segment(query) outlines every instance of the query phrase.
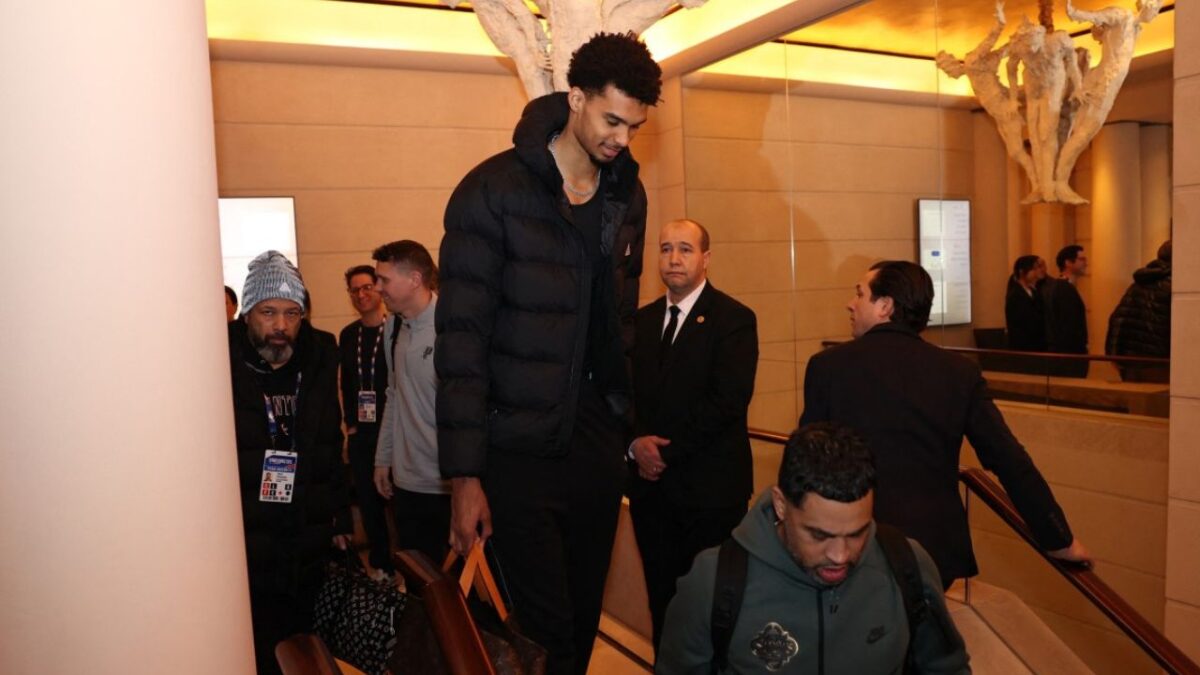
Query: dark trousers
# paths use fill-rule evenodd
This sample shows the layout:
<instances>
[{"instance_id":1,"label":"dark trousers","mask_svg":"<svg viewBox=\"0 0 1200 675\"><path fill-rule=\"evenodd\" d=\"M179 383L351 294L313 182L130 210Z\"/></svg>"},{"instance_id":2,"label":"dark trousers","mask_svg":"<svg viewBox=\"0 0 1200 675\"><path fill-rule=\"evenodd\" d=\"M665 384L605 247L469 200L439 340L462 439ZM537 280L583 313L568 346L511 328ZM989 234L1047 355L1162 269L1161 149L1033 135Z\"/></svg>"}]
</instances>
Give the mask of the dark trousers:
<instances>
[{"instance_id":1,"label":"dark trousers","mask_svg":"<svg viewBox=\"0 0 1200 675\"><path fill-rule=\"evenodd\" d=\"M413 492L394 487L392 500L397 534L397 547L401 550L415 549L427 555L434 565L440 566L447 555L451 512L450 494L432 494Z\"/></svg>"},{"instance_id":2,"label":"dark trousers","mask_svg":"<svg viewBox=\"0 0 1200 675\"><path fill-rule=\"evenodd\" d=\"M313 632L315 599L320 586L312 585L292 594L258 593L251 589L252 627L258 675L282 675L274 653L275 646L281 641L297 633L309 633Z\"/></svg>"},{"instance_id":3,"label":"dark trousers","mask_svg":"<svg viewBox=\"0 0 1200 675\"><path fill-rule=\"evenodd\" d=\"M369 547L369 562L372 567L390 572L394 569L390 554L390 540L386 517L386 501L378 493L374 485L375 458L377 433L360 431L354 434L349 435L348 450L356 497Z\"/></svg>"},{"instance_id":4,"label":"dark trousers","mask_svg":"<svg viewBox=\"0 0 1200 675\"><path fill-rule=\"evenodd\" d=\"M595 390L586 385L580 395L579 409L568 452L564 457L542 458L506 453L490 453L484 485L493 518L495 573L510 595L515 615L524 634L548 649L547 675L583 675L587 669L598 628L607 573L616 529L625 470L620 425Z\"/></svg>"},{"instance_id":5,"label":"dark trousers","mask_svg":"<svg viewBox=\"0 0 1200 675\"><path fill-rule=\"evenodd\" d=\"M670 502L658 486L652 486L635 499L631 498L630 513L637 543L642 559L652 621L654 646L657 652L661 638L666 610L675 593L677 580L688 572L696 555L703 550L719 545L729 537L732 530L745 516L747 509L745 504L730 506L698 509L679 506Z\"/></svg>"}]
</instances>

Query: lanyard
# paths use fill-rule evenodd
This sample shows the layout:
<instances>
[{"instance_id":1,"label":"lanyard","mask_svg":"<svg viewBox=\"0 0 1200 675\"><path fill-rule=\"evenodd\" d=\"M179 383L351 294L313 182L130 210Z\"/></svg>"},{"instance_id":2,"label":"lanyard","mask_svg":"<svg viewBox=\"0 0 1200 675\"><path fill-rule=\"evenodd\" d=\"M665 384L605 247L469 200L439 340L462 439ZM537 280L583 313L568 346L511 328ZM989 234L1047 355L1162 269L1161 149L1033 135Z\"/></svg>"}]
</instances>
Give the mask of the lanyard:
<instances>
[{"instance_id":1,"label":"lanyard","mask_svg":"<svg viewBox=\"0 0 1200 675\"><path fill-rule=\"evenodd\" d=\"M266 411L269 432L272 439L273 446L279 433L279 428L270 398L265 393L263 394ZM302 373L298 372L296 378L296 382L295 393L293 401L293 419L298 411L298 400L299 398ZM293 433L289 434L292 450L295 450L296 443L293 423Z\"/></svg>"},{"instance_id":2,"label":"lanyard","mask_svg":"<svg viewBox=\"0 0 1200 675\"><path fill-rule=\"evenodd\" d=\"M362 356L362 350L363 335L365 331L365 325L360 324L360 328L357 339L357 370L359 378L359 390L367 390L374 391L374 379L378 350L383 338L384 328L385 324L381 324L379 328L372 351L370 361L370 371L369 375L364 375L364 366Z\"/></svg>"}]
</instances>

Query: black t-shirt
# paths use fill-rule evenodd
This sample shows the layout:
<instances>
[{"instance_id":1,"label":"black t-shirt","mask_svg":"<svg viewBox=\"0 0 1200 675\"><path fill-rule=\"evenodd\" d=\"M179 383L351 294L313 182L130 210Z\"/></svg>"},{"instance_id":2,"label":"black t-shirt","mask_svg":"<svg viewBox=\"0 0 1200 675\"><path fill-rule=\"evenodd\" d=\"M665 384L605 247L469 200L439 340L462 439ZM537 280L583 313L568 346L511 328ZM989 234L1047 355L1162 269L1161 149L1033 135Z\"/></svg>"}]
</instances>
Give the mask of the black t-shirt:
<instances>
[{"instance_id":1,"label":"black t-shirt","mask_svg":"<svg viewBox=\"0 0 1200 675\"><path fill-rule=\"evenodd\" d=\"M294 424L297 409L300 372L294 365L295 357L278 369L257 373L260 386L264 394L263 425L270 428L270 417L267 413L268 404L275 419L275 427L272 431L272 448L279 450L292 450L292 437L295 433Z\"/></svg>"},{"instance_id":2,"label":"black t-shirt","mask_svg":"<svg viewBox=\"0 0 1200 675\"><path fill-rule=\"evenodd\" d=\"M597 194L583 204L572 205L572 215L576 226L583 234L585 254L589 257L591 272L591 298L588 322L586 327L587 335L584 369L585 374L593 369L593 364L599 362L593 337L597 332L597 328L604 325L612 306L611 271L610 256L602 253L601 236L604 198L601 194Z\"/></svg>"}]
</instances>

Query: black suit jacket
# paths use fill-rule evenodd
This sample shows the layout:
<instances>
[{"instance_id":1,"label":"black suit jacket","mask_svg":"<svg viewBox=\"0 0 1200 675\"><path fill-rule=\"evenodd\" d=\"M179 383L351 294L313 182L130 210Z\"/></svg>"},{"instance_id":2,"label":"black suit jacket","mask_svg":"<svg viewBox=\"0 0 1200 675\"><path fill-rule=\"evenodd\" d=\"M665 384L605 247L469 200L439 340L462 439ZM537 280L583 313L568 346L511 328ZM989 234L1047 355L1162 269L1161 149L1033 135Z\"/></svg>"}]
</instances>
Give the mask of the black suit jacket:
<instances>
[{"instance_id":1,"label":"black suit jacket","mask_svg":"<svg viewBox=\"0 0 1200 675\"><path fill-rule=\"evenodd\" d=\"M1085 305L1075 285L1064 279L1047 279L1042 288L1042 297L1044 308L1045 332L1048 351L1059 353L1086 354L1088 342L1087 318Z\"/></svg>"},{"instance_id":2,"label":"black suit jacket","mask_svg":"<svg viewBox=\"0 0 1200 675\"><path fill-rule=\"evenodd\" d=\"M977 574L966 515L958 493L957 473L963 436L967 436L984 467L995 473L1041 545L1049 551L1069 546L1073 538L1062 511L1027 452L1010 431L988 393L986 383L975 363L922 340L918 334L895 323L878 325L862 337L817 354L808 363L804 388L804 408L800 424L832 420L851 426L866 438L874 452L877 471L875 518L896 526L923 545L936 563L944 581Z\"/></svg>"},{"instance_id":3,"label":"black suit jacket","mask_svg":"<svg viewBox=\"0 0 1200 675\"><path fill-rule=\"evenodd\" d=\"M756 317L752 310L707 283L679 331L665 363L660 363L659 354L666 310L665 296L637 311L635 318L635 343L632 355L636 436L655 435L670 439L671 443L660 450L667 467L658 482L645 481L636 475L636 465L631 466L633 474L629 497L635 500L657 485L672 502L681 507L705 508L746 504L754 487L750 444L747 435L747 409L753 393L758 356Z\"/></svg>"}]
</instances>

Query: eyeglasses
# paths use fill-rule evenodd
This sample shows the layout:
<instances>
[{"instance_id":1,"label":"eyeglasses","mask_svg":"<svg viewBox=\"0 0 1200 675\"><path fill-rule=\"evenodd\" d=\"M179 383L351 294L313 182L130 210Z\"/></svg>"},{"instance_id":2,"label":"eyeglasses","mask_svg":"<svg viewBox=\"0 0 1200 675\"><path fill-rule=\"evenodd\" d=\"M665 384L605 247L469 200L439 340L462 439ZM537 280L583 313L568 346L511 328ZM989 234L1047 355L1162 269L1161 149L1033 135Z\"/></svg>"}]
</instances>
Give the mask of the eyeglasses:
<instances>
[{"instance_id":1,"label":"eyeglasses","mask_svg":"<svg viewBox=\"0 0 1200 675\"><path fill-rule=\"evenodd\" d=\"M375 284L371 283L372 284L366 284L359 286L347 288L348 293L352 295L358 295L365 292L375 292Z\"/></svg>"}]
</instances>

